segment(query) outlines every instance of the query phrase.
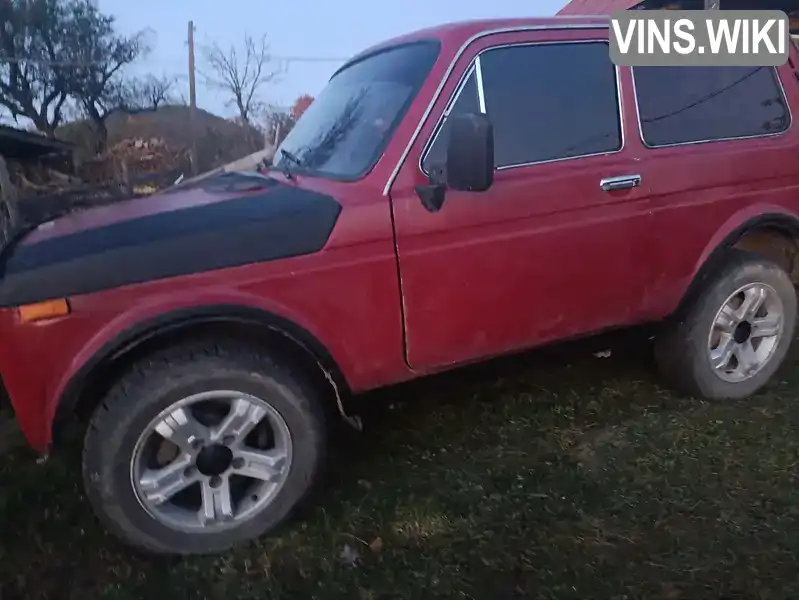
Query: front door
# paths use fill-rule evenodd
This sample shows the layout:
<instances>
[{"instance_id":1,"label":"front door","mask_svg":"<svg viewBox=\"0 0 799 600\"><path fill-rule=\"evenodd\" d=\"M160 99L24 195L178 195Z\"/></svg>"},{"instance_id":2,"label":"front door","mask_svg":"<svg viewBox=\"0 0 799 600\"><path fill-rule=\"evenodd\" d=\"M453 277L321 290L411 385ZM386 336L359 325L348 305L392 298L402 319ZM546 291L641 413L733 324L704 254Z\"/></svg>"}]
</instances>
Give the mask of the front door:
<instances>
[{"instance_id":1,"label":"front door","mask_svg":"<svg viewBox=\"0 0 799 600\"><path fill-rule=\"evenodd\" d=\"M623 132L617 68L610 63L606 30L600 30L587 41L583 31L558 31L495 35L484 38L465 54L405 162L391 190L404 309L407 359L412 368L422 371L497 355L548 341L636 321L638 317L647 277L646 241L649 220L645 199L640 187L604 190L601 181L636 176L638 164L625 153ZM491 190L476 193L448 191L442 210L433 214L425 209L414 192L414 185L427 183L422 169L429 170L443 159L446 123L434 115L478 111L486 112L494 126L496 175Z\"/></svg>"}]
</instances>

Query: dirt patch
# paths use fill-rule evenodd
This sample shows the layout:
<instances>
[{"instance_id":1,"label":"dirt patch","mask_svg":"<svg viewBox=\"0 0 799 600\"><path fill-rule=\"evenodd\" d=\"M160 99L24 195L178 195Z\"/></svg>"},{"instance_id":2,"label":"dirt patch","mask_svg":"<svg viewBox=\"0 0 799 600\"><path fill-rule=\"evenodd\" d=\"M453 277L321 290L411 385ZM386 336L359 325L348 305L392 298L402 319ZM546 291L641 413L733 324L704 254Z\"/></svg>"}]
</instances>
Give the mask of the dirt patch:
<instances>
[{"instance_id":1,"label":"dirt patch","mask_svg":"<svg viewBox=\"0 0 799 600\"><path fill-rule=\"evenodd\" d=\"M604 461L603 457L607 448L618 448L623 447L625 430L623 426L612 425L608 427L600 428L590 431L581 436L573 450L572 454L582 468L589 472L596 472L602 469Z\"/></svg>"}]
</instances>

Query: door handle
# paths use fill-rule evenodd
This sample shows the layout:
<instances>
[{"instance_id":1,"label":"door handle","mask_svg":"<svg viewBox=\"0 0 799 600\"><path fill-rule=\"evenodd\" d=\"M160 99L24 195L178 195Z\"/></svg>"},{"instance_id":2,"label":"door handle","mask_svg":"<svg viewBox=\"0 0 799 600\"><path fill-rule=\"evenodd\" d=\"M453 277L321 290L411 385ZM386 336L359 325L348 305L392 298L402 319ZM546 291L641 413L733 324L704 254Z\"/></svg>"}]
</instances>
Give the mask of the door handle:
<instances>
[{"instance_id":1,"label":"door handle","mask_svg":"<svg viewBox=\"0 0 799 600\"><path fill-rule=\"evenodd\" d=\"M600 186L603 191L611 191L621 189L633 188L638 186L641 184L642 178L640 174L635 174L633 175L629 175L604 178L600 181Z\"/></svg>"}]
</instances>

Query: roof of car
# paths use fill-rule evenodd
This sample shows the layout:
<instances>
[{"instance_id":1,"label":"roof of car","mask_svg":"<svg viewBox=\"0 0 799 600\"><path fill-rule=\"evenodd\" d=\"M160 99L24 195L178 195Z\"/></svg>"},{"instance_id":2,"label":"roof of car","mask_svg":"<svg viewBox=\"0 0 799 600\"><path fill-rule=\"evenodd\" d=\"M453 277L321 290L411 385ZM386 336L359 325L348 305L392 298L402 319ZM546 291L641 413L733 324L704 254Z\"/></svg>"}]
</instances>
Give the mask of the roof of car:
<instances>
[{"instance_id":1,"label":"roof of car","mask_svg":"<svg viewBox=\"0 0 799 600\"><path fill-rule=\"evenodd\" d=\"M525 18L484 19L452 22L418 30L386 40L359 53L350 60L354 60L384 48L426 39L436 39L447 45L453 44L459 47L472 37L481 33L514 29L536 28L587 27L594 25L598 27L607 27L609 23L608 15L588 16L558 15L559 16Z\"/></svg>"}]
</instances>

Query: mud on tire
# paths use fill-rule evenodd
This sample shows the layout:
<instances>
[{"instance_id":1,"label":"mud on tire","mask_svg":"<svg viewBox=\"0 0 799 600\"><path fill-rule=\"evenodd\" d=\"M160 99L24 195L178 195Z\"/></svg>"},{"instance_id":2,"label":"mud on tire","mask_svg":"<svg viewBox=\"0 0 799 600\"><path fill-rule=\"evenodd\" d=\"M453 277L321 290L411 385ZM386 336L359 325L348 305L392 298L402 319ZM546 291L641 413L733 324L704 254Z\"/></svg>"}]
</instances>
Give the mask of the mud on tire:
<instances>
[{"instance_id":1,"label":"mud on tire","mask_svg":"<svg viewBox=\"0 0 799 600\"><path fill-rule=\"evenodd\" d=\"M664 325L663 332L656 337L655 354L659 369L672 386L683 392L711 400L736 399L748 397L762 388L780 367L794 338L797 308L797 294L786 270L766 257L738 250L731 250L725 262L706 283L704 288L682 314Z\"/></svg>"},{"instance_id":2,"label":"mud on tire","mask_svg":"<svg viewBox=\"0 0 799 600\"><path fill-rule=\"evenodd\" d=\"M110 531L129 544L153 553L200 554L220 552L239 542L263 535L285 520L309 492L319 473L326 447L325 416L317 390L299 373L293 373L256 348L212 343L172 348L139 363L118 381L94 413L86 435L83 456L83 471L85 490L97 516Z\"/></svg>"}]
</instances>

